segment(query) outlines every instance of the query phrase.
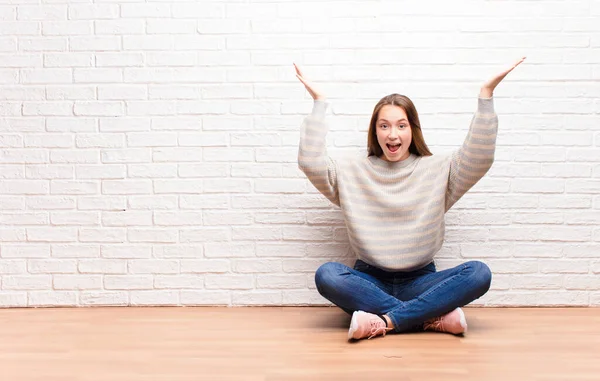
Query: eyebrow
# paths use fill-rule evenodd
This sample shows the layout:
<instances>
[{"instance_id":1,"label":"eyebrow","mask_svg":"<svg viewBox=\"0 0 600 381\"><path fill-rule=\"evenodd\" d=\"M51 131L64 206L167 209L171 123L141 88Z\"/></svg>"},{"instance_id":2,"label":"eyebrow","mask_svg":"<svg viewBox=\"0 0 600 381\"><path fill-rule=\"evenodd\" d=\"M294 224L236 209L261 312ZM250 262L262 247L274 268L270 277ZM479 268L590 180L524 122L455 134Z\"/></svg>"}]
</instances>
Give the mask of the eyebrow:
<instances>
[{"instance_id":1,"label":"eyebrow","mask_svg":"<svg viewBox=\"0 0 600 381\"><path fill-rule=\"evenodd\" d=\"M389 121L385 119L380 119L377 121L378 123L383 121L384 122L388 122L389 124ZM403 122L408 122L408 120L403 118L401 119L399 119L398 122L400 122L405 121Z\"/></svg>"}]
</instances>

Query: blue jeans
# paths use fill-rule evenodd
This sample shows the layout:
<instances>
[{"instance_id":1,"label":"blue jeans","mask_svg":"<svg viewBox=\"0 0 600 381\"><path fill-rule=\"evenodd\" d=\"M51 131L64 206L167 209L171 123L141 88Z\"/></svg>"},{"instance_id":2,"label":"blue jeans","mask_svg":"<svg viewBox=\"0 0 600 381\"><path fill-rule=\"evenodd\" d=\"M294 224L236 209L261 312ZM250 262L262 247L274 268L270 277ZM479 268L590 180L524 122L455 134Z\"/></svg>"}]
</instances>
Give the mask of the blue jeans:
<instances>
[{"instance_id":1,"label":"blue jeans","mask_svg":"<svg viewBox=\"0 0 600 381\"><path fill-rule=\"evenodd\" d=\"M354 268L333 261L320 266L315 275L317 289L321 295L348 313L359 310L380 315L387 315L393 323L396 332L422 330L422 324L429 319L444 315L458 307L462 307L485 294L489 290L492 275L487 265L478 261L469 261L453 268L437 272L433 262L418 270L409 272L387 272L357 259Z\"/></svg>"}]
</instances>

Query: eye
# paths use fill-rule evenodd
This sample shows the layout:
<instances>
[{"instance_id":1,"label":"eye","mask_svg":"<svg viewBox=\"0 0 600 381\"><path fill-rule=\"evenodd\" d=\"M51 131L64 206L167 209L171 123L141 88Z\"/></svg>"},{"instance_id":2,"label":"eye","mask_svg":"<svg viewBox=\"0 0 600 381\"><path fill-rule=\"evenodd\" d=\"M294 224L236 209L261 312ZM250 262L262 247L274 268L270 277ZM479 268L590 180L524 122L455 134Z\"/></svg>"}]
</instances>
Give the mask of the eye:
<instances>
[{"instance_id":1,"label":"eye","mask_svg":"<svg viewBox=\"0 0 600 381\"><path fill-rule=\"evenodd\" d=\"M405 124L401 124L399 127L402 129L406 128L407 126Z\"/></svg>"},{"instance_id":2,"label":"eye","mask_svg":"<svg viewBox=\"0 0 600 381\"><path fill-rule=\"evenodd\" d=\"M387 125L386 124L382 124L381 123L380 128L385 129L387 128Z\"/></svg>"}]
</instances>

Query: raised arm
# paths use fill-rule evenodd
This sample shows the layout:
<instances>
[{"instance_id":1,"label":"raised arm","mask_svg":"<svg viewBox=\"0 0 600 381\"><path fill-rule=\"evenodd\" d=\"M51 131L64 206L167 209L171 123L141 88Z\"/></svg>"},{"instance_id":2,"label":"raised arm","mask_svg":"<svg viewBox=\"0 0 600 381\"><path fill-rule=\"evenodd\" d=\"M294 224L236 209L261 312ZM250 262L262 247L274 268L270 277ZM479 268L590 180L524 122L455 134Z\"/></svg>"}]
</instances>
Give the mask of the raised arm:
<instances>
[{"instance_id":1,"label":"raised arm","mask_svg":"<svg viewBox=\"0 0 600 381\"><path fill-rule=\"evenodd\" d=\"M339 206L339 197L337 188L336 165L334 161L327 155L326 144L326 138L328 127L325 121L325 112L327 108L326 98L321 91L304 76L300 68L294 64L297 78L303 83L314 101L313 108L311 114L305 118L301 127L299 151L298 154L298 164L300 168L315 187L318 190L335 205Z\"/></svg>"},{"instance_id":2,"label":"raised arm","mask_svg":"<svg viewBox=\"0 0 600 381\"><path fill-rule=\"evenodd\" d=\"M462 147L453 154L450 166L449 178L444 209L447 211L470 189L486 174L491 167L494 159L498 123L498 119L494 109L493 98L493 92L497 85L515 68L524 61L525 56L511 66L483 84L479 94L478 107L476 112L472 119L469 131Z\"/></svg>"}]
</instances>

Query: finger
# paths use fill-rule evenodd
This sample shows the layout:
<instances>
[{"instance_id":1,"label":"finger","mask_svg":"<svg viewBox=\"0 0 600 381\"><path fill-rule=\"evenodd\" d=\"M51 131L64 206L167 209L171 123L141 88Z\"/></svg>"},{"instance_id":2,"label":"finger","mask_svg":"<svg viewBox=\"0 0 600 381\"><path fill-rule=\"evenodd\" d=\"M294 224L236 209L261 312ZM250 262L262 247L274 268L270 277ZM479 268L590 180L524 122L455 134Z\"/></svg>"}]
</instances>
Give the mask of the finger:
<instances>
[{"instance_id":1,"label":"finger","mask_svg":"<svg viewBox=\"0 0 600 381\"><path fill-rule=\"evenodd\" d=\"M499 83L501 81L511 72L519 65L524 61L525 57L523 57L514 64L509 68L496 76L496 77L489 81L492 82L497 82Z\"/></svg>"},{"instance_id":2,"label":"finger","mask_svg":"<svg viewBox=\"0 0 600 381\"><path fill-rule=\"evenodd\" d=\"M512 66L511 71L514 69L519 65L525 60L525 57L524 57L519 60Z\"/></svg>"},{"instance_id":3,"label":"finger","mask_svg":"<svg viewBox=\"0 0 600 381\"><path fill-rule=\"evenodd\" d=\"M296 70L296 73L301 76L303 76L302 70L300 68L295 62L294 65L294 66Z\"/></svg>"},{"instance_id":4,"label":"finger","mask_svg":"<svg viewBox=\"0 0 600 381\"><path fill-rule=\"evenodd\" d=\"M508 73L513 70L519 65L527 58L525 57L523 57L520 59L515 63L513 65L508 71L507 69L507 73Z\"/></svg>"},{"instance_id":5,"label":"finger","mask_svg":"<svg viewBox=\"0 0 600 381\"><path fill-rule=\"evenodd\" d=\"M296 77L307 87L310 87L308 83L301 75L297 74L296 73Z\"/></svg>"},{"instance_id":6,"label":"finger","mask_svg":"<svg viewBox=\"0 0 600 381\"><path fill-rule=\"evenodd\" d=\"M303 83L307 91L314 97L315 93L311 86L310 82L309 82L300 76L298 75L296 75L299 80Z\"/></svg>"},{"instance_id":7,"label":"finger","mask_svg":"<svg viewBox=\"0 0 600 381\"><path fill-rule=\"evenodd\" d=\"M313 87L311 82L305 79L301 76L297 75L297 77L304 85L309 92L313 92Z\"/></svg>"}]
</instances>

